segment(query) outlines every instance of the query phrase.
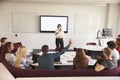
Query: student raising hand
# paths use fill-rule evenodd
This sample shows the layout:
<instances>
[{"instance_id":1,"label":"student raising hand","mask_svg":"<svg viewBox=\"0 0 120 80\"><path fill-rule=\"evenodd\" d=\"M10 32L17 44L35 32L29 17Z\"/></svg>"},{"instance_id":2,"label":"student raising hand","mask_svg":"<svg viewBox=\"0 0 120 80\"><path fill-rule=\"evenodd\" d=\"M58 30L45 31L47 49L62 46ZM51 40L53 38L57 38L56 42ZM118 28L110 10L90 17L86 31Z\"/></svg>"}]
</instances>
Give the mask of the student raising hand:
<instances>
[{"instance_id":1,"label":"student raising hand","mask_svg":"<svg viewBox=\"0 0 120 80\"><path fill-rule=\"evenodd\" d=\"M72 44L72 40L70 38L69 43L68 45L71 46Z\"/></svg>"}]
</instances>

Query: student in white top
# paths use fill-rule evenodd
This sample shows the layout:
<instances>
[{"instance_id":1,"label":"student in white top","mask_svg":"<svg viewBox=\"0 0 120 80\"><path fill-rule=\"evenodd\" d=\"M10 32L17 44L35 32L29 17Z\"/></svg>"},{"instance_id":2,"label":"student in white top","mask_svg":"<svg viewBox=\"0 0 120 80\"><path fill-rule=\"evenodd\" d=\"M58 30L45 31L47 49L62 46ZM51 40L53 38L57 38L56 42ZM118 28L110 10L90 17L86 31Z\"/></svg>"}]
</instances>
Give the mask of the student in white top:
<instances>
[{"instance_id":1,"label":"student in white top","mask_svg":"<svg viewBox=\"0 0 120 80\"><path fill-rule=\"evenodd\" d=\"M16 54L16 56L15 67L23 69L30 69L31 67L30 68L30 63L27 59L26 57L26 53L27 51L25 46L20 46L17 51Z\"/></svg>"},{"instance_id":2,"label":"student in white top","mask_svg":"<svg viewBox=\"0 0 120 80\"><path fill-rule=\"evenodd\" d=\"M14 48L13 43L11 42L7 42L4 47L3 52L5 55L5 60L9 62L10 64L14 66L16 58L16 57L12 52L12 51Z\"/></svg>"},{"instance_id":3,"label":"student in white top","mask_svg":"<svg viewBox=\"0 0 120 80\"><path fill-rule=\"evenodd\" d=\"M64 46L64 40L63 42L64 32L62 31L62 27L61 29L62 25L60 24L57 25L57 30L55 31L56 41L56 48L63 48Z\"/></svg>"},{"instance_id":4,"label":"student in white top","mask_svg":"<svg viewBox=\"0 0 120 80\"><path fill-rule=\"evenodd\" d=\"M117 60L119 60L120 58L119 52L116 50L116 45L114 41L108 41L107 43L108 47L112 50L112 57L116 59Z\"/></svg>"}]
</instances>

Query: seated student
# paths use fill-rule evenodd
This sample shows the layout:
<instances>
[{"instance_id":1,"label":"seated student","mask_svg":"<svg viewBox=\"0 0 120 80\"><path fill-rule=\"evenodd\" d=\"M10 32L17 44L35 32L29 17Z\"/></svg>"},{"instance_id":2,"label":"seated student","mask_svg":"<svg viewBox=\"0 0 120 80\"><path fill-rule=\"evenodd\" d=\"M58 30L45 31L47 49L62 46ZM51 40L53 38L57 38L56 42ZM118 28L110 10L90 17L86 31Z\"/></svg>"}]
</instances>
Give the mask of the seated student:
<instances>
[{"instance_id":1,"label":"seated student","mask_svg":"<svg viewBox=\"0 0 120 80\"><path fill-rule=\"evenodd\" d=\"M2 48L5 44L6 42L7 44L7 37L2 37L0 41L1 41L1 46Z\"/></svg>"},{"instance_id":2,"label":"seated student","mask_svg":"<svg viewBox=\"0 0 120 80\"><path fill-rule=\"evenodd\" d=\"M116 49L120 54L120 38L117 38L116 41L116 45L117 45Z\"/></svg>"},{"instance_id":3,"label":"seated student","mask_svg":"<svg viewBox=\"0 0 120 80\"><path fill-rule=\"evenodd\" d=\"M114 41L109 41L107 42L108 48L110 48L112 51L112 57L113 57L117 60L119 60L120 58L119 52L116 50L116 45Z\"/></svg>"},{"instance_id":4,"label":"seated student","mask_svg":"<svg viewBox=\"0 0 120 80\"><path fill-rule=\"evenodd\" d=\"M110 48L104 48L103 54L105 58L106 59L102 60L104 61L99 64L98 62L95 67L95 71L99 72L100 71L104 70L105 69L113 69L117 67L117 60L114 58L112 58L112 52Z\"/></svg>"},{"instance_id":5,"label":"seated student","mask_svg":"<svg viewBox=\"0 0 120 80\"><path fill-rule=\"evenodd\" d=\"M0 47L0 54L5 44L6 42L7 44L7 38L6 37L2 37L0 41L1 43L1 47L0 45L1 49Z\"/></svg>"},{"instance_id":6,"label":"seated student","mask_svg":"<svg viewBox=\"0 0 120 80\"><path fill-rule=\"evenodd\" d=\"M13 43L11 42L7 42L4 46L2 54L3 54L3 59L4 57L6 61L7 61L12 65L14 65L16 59L15 54L14 56L12 52L11 52L14 48Z\"/></svg>"},{"instance_id":7,"label":"seated student","mask_svg":"<svg viewBox=\"0 0 120 80\"><path fill-rule=\"evenodd\" d=\"M118 38L120 38L120 34L119 33Z\"/></svg>"},{"instance_id":8,"label":"seated student","mask_svg":"<svg viewBox=\"0 0 120 80\"><path fill-rule=\"evenodd\" d=\"M88 68L88 65L89 61L85 54L85 51L82 49L77 49L76 51L76 55L74 59L73 60L73 69L84 69Z\"/></svg>"},{"instance_id":9,"label":"seated student","mask_svg":"<svg viewBox=\"0 0 120 80\"><path fill-rule=\"evenodd\" d=\"M49 52L48 54L49 49L48 45L43 45L42 48L42 52L43 52L42 56L39 56L38 59L39 68L42 69L54 69L54 59L65 53L66 49L67 51L68 49L72 43L70 39L69 42L68 46L67 46L64 48L59 52L50 54Z\"/></svg>"},{"instance_id":10,"label":"seated student","mask_svg":"<svg viewBox=\"0 0 120 80\"><path fill-rule=\"evenodd\" d=\"M15 67L23 69L28 69L29 68L30 70L30 64L27 59L26 57L26 53L27 51L25 46L21 46L17 49L16 54L16 56Z\"/></svg>"}]
</instances>

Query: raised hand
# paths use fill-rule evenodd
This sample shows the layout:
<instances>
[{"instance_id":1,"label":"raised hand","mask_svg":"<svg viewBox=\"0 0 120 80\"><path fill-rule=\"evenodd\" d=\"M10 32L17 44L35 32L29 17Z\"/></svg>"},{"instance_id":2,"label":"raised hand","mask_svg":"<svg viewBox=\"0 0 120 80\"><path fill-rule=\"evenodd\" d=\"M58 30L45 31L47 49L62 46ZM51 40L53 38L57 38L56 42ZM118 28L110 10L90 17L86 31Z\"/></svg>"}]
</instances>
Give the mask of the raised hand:
<instances>
[{"instance_id":1,"label":"raised hand","mask_svg":"<svg viewBox=\"0 0 120 80\"><path fill-rule=\"evenodd\" d=\"M72 44L72 40L70 38L69 41L68 45L71 46Z\"/></svg>"}]
</instances>

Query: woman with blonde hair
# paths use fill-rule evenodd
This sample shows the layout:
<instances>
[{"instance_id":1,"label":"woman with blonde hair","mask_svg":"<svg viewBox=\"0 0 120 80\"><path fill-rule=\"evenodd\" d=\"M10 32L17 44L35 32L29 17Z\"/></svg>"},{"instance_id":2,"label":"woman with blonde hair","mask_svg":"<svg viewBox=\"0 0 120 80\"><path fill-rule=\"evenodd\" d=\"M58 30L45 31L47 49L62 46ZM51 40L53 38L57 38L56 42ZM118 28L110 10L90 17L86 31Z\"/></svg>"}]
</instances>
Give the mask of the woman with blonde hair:
<instances>
[{"instance_id":1,"label":"woman with blonde hair","mask_svg":"<svg viewBox=\"0 0 120 80\"><path fill-rule=\"evenodd\" d=\"M24 69L30 68L30 65L26 57L26 52L27 50L25 46L21 46L17 49L16 54L16 58L15 67L19 68Z\"/></svg>"},{"instance_id":2,"label":"woman with blonde hair","mask_svg":"<svg viewBox=\"0 0 120 80\"><path fill-rule=\"evenodd\" d=\"M86 56L85 51L82 49L77 49L75 59L74 57L73 64L73 69L86 69L88 66L89 61L87 57Z\"/></svg>"}]
</instances>

